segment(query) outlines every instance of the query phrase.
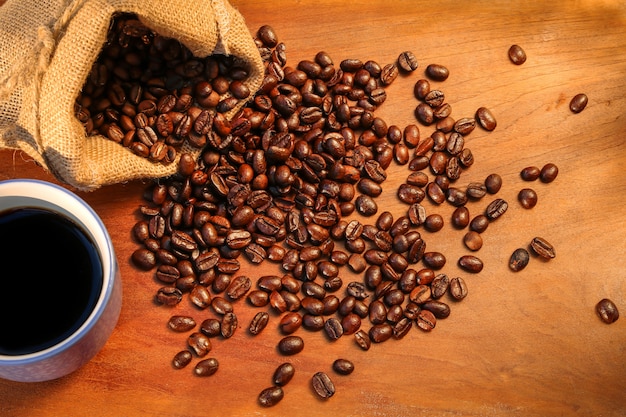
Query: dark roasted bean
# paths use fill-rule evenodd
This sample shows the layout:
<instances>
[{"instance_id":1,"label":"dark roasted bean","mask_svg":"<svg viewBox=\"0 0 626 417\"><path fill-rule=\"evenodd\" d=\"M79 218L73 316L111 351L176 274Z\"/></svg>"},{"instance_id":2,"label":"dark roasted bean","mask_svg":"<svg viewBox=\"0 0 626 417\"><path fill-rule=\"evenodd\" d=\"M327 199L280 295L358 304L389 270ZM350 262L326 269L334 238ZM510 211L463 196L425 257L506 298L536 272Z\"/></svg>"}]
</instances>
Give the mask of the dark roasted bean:
<instances>
[{"instance_id":1,"label":"dark roasted bean","mask_svg":"<svg viewBox=\"0 0 626 417\"><path fill-rule=\"evenodd\" d=\"M271 386L261 391L258 397L258 401L261 406L266 407L271 407L276 405L284 398L284 393L283 389L279 386Z\"/></svg>"},{"instance_id":2,"label":"dark roasted bean","mask_svg":"<svg viewBox=\"0 0 626 417\"><path fill-rule=\"evenodd\" d=\"M332 367L335 372L342 375L347 375L351 374L354 370L354 364L350 361L346 359L338 359L333 362L333 363Z\"/></svg>"},{"instance_id":3,"label":"dark roasted bean","mask_svg":"<svg viewBox=\"0 0 626 417\"><path fill-rule=\"evenodd\" d=\"M193 357L190 351L188 350L185 350L178 352L174 357L172 361L172 366L176 369L181 369L185 367L192 361Z\"/></svg>"},{"instance_id":4,"label":"dark roasted bean","mask_svg":"<svg viewBox=\"0 0 626 417\"><path fill-rule=\"evenodd\" d=\"M512 254L509 260L509 266L512 271L516 272L520 271L525 268L528 264L530 258L527 250L523 248L517 248Z\"/></svg>"},{"instance_id":5,"label":"dark roasted bean","mask_svg":"<svg viewBox=\"0 0 626 417\"><path fill-rule=\"evenodd\" d=\"M301 337L292 335L291 336L287 336L281 339L278 344L278 349L281 354L286 355L293 355L298 353L302 351L304 347L304 341Z\"/></svg>"},{"instance_id":6,"label":"dark roasted bean","mask_svg":"<svg viewBox=\"0 0 626 417\"><path fill-rule=\"evenodd\" d=\"M571 100L569 106L570 110L574 113L580 113L587 105L588 101L588 97L584 93L580 93L573 96Z\"/></svg>"},{"instance_id":7,"label":"dark roasted bean","mask_svg":"<svg viewBox=\"0 0 626 417\"><path fill-rule=\"evenodd\" d=\"M555 180L558 174L558 167L553 163L547 163L547 164L543 166L540 172L540 176L539 177L541 181L545 183L549 183Z\"/></svg>"},{"instance_id":8,"label":"dark roasted bean","mask_svg":"<svg viewBox=\"0 0 626 417\"><path fill-rule=\"evenodd\" d=\"M530 209L534 207L537 203L538 199L537 193L532 189L528 188L523 188L525 189L520 190L518 194L518 200L522 206L522 207L526 209Z\"/></svg>"},{"instance_id":9,"label":"dark roasted bean","mask_svg":"<svg viewBox=\"0 0 626 417\"><path fill-rule=\"evenodd\" d=\"M437 81L444 81L448 78L449 74L449 70L445 66L438 64L431 64L427 66L425 71L426 75L431 79Z\"/></svg>"},{"instance_id":10,"label":"dark roasted bean","mask_svg":"<svg viewBox=\"0 0 626 417\"><path fill-rule=\"evenodd\" d=\"M327 399L331 397L335 394L335 388L334 384L330 378L326 373L322 372L316 372L312 378L311 383L313 390L319 397L323 399Z\"/></svg>"},{"instance_id":11,"label":"dark roasted bean","mask_svg":"<svg viewBox=\"0 0 626 417\"><path fill-rule=\"evenodd\" d=\"M508 203L504 199L496 199L489 204L486 209L485 214L491 221L495 220L502 216L506 212L508 208Z\"/></svg>"},{"instance_id":12,"label":"dark roasted bean","mask_svg":"<svg viewBox=\"0 0 626 417\"><path fill-rule=\"evenodd\" d=\"M541 257L545 259L551 259L555 257L555 250L553 246L546 240L540 237L536 237L531 240L530 246L533 251L534 252Z\"/></svg>"},{"instance_id":13,"label":"dark roasted bean","mask_svg":"<svg viewBox=\"0 0 626 417\"><path fill-rule=\"evenodd\" d=\"M599 316L604 323L611 324L619 319L619 312L614 302L609 299L604 298L596 304L596 311Z\"/></svg>"},{"instance_id":14,"label":"dark roasted bean","mask_svg":"<svg viewBox=\"0 0 626 417\"><path fill-rule=\"evenodd\" d=\"M466 284L464 280L460 277L455 277L450 280L449 291L452 297L457 300L461 300L465 298L468 292Z\"/></svg>"},{"instance_id":15,"label":"dark roasted bean","mask_svg":"<svg viewBox=\"0 0 626 417\"><path fill-rule=\"evenodd\" d=\"M526 61L527 57L525 51L518 45L514 44L509 48L508 53L509 59L516 65L521 65Z\"/></svg>"},{"instance_id":16,"label":"dark roasted bean","mask_svg":"<svg viewBox=\"0 0 626 417\"><path fill-rule=\"evenodd\" d=\"M258 312L253 318L249 326L249 332L254 335L258 335L267 325L269 320L269 314L265 312Z\"/></svg>"},{"instance_id":17,"label":"dark roasted bean","mask_svg":"<svg viewBox=\"0 0 626 417\"><path fill-rule=\"evenodd\" d=\"M471 255L464 255L459 258L458 263L459 267L468 272L475 273L479 273L483 268L483 262L478 257Z\"/></svg>"},{"instance_id":18,"label":"dark roasted bean","mask_svg":"<svg viewBox=\"0 0 626 417\"><path fill-rule=\"evenodd\" d=\"M216 373L219 368L219 363L216 358L209 358L198 362L195 367L193 371L194 375L202 377L210 376Z\"/></svg>"}]
</instances>

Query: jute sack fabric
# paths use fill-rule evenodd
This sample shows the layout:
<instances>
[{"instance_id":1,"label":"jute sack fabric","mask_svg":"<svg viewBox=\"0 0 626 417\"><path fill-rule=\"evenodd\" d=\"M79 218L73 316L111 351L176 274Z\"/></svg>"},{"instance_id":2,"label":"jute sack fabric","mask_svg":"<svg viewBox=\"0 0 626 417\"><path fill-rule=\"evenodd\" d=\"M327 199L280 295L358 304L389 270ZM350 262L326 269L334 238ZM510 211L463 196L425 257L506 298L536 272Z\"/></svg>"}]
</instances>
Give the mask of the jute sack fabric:
<instances>
[{"instance_id":1,"label":"jute sack fabric","mask_svg":"<svg viewBox=\"0 0 626 417\"><path fill-rule=\"evenodd\" d=\"M75 101L106 40L112 15L120 12L135 13L144 24L161 35L177 39L200 58L215 54L231 55L243 61L249 69L249 77L245 82L251 91L257 91L263 78L263 62L241 14L224 0L9 0L0 9L0 148L14 149L23 151L65 183L79 190L93 190L103 185L118 183L141 178L158 178L170 175L177 169L177 162L169 164L155 163L134 154L128 149L101 136L86 136L84 128L74 115Z\"/></svg>"}]
</instances>

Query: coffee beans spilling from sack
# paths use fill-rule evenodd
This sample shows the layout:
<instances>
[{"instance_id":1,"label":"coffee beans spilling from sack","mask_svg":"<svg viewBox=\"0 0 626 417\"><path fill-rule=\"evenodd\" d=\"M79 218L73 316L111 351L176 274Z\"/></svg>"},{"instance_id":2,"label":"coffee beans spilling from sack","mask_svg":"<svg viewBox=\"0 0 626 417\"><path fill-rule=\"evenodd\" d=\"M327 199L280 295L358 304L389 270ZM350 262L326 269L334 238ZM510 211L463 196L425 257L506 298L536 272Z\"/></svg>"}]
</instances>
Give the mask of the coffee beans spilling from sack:
<instances>
[{"instance_id":1,"label":"coffee beans spilling from sack","mask_svg":"<svg viewBox=\"0 0 626 417\"><path fill-rule=\"evenodd\" d=\"M428 333L451 314L450 304L468 297L466 279L443 272L447 262L445 254L429 249L423 231L436 232L444 228L443 216L426 208L448 203L456 208L451 221L457 229L471 229L464 242L473 253L482 247L481 233L507 212L508 204L503 198L493 198L472 216L468 207L475 208L483 198L500 192L502 177L493 173L482 182L459 186L460 175L474 163L473 153L465 145L465 139L478 125L490 132L497 126L494 114L483 106L472 117L453 118L443 90L433 89L427 79L417 80L414 93L419 102L414 114L422 127L433 126L433 133L422 136L417 123L402 128L388 124L374 113L386 101L386 88L399 75L399 62L384 65L352 58L342 60L337 66L325 51L292 67L287 65L286 48L268 25L257 32L257 45L267 67L264 81L249 105L219 127L215 126L198 159L183 153L177 174L150 187L145 195L150 204L141 207L143 218L134 226L134 236L143 245L131 255L137 267L154 271L161 286L155 296L157 303L173 307L187 298L197 310L213 312L202 321L190 316L173 315L168 327L187 334L187 348L174 355L173 366L180 370L199 357L195 375L211 375L218 369L215 360L206 372L204 361L212 349L212 340L233 338L240 326L235 306L263 309L242 327L255 336L272 324L283 336L276 349L285 357L297 354L307 347L301 329L322 333L331 342L350 336L363 351L390 339L402 339L414 328ZM377 202L391 164L407 166L407 178L395 193L405 210L400 215L379 209ZM273 406L284 398L283 388L296 370L289 361L277 367L272 386L261 391L258 400L262 406ZM326 400L334 395L336 387L328 373L317 372L310 381L316 395ZM239 272L243 263L259 264L272 262L278 271L251 278ZM474 254L459 257L458 266L468 274L480 273L484 262ZM416 70L414 54L404 52L399 56L404 73ZM333 368L340 375L350 374L355 367L348 359L335 360ZM449 72L440 64L427 71L437 78Z\"/></svg>"}]
</instances>

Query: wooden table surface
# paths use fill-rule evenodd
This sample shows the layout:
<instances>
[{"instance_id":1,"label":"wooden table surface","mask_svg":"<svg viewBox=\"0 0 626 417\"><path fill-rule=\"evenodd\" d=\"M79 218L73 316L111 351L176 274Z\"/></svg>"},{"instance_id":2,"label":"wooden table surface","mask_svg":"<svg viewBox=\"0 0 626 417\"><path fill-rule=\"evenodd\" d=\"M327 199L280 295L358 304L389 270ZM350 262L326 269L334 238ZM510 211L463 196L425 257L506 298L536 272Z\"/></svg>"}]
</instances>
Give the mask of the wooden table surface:
<instances>
[{"instance_id":1,"label":"wooden table surface","mask_svg":"<svg viewBox=\"0 0 626 417\"><path fill-rule=\"evenodd\" d=\"M337 63L344 58L373 59L383 64L393 62L402 51L414 51L421 66L413 75L402 76L387 90L388 100L377 113L390 124L404 125L415 122L413 86L429 63L445 64L451 71L449 79L440 85L456 117L471 116L482 105L495 113L499 127L492 133L477 128L467 139L476 161L459 182L482 181L490 173L499 173L505 182L498 196L509 201L509 211L483 234L484 246L477 254L486 262L482 273L473 276L458 270L456 259L467 252L460 241L464 232L447 225L439 234L423 233L430 248L445 253L449 261L443 270L450 276L465 277L470 295L460 303L451 302L452 314L429 333L413 329L404 339L376 345L366 352L356 347L351 336L330 343L322 334L299 330L307 345L302 353L288 359L296 366L296 376L286 387L283 401L269 410L257 405L257 394L270 385L272 372L284 359L274 349L280 337L275 319L259 337L250 337L245 330L255 311L242 302L236 306L241 327L231 340L216 340L211 354L221 362L218 373L206 379L193 376L190 367L177 372L169 365L174 354L185 347L185 336L168 331L165 323L171 314L191 313L200 321L212 313L195 311L185 302L173 309L153 305L152 297L158 286L150 273L137 271L128 260L137 247L130 235L147 181L108 186L91 193L80 193L100 215L110 232L122 268L124 299L120 321L106 346L90 363L64 379L30 385L0 380L0 414L4 416L246 416L250 415L435 416L626 416L626 317L608 326L599 320L593 307L601 298L611 298L626 316L626 211L626 7L622 1L429 1L233 0L252 32L265 23L272 25L286 46L290 66L325 49ZM524 210L516 201L517 192L528 185L518 177L523 167L555 162L561 171L553 184L531 183L540 200L533 210ZM554 244L558 256L547 263L533 258L526 269L515 274L506 267L511 252L539 235ZM0 180L20 177L56 180L19 152L1 151ZM399 216L405 208L393 192L407 176L407 167L392 166L379 206ZM327 371L335 381L337 394L325 402L315 398L308 381L315 371ZM330 364L339 356L354 361L356 371L350 376L333 375ZM511 44L521 44L529 58L524 65L514 66L506 54ZM574 115L567 106L576 93L587 93L590 102L584 112ZM253 278L278 270L266 264L255 268L245 265L241 272ZM468 204L471 213L479 214L490 199ZM448 223L451 207L428 208L442 214ZM433 129L421 127L423 137Z\"/></svg>"}]
</instances>

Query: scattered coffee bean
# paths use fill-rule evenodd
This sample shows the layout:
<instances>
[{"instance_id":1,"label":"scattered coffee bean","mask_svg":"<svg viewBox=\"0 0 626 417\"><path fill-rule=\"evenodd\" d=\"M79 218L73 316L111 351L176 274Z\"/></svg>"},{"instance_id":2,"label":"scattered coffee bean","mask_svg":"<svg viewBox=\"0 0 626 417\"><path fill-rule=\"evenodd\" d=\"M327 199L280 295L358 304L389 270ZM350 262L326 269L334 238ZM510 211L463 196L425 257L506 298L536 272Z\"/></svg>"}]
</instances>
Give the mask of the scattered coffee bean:
<instances>
[{"instance_id":1,"label":"scattered coffee bean","mask_svg":"<svg viewBox=\"0 0 626 417\"><path fill-rule=\"evenodd\" d=\"M397 60L398 66L401 69L406 72L411 72L415 71L418 67L418 62L416 57L413 52L409 51L405 51L400 54Z\"/></svg>"},{"instance_id":2,"label":"scattered coffee bean","mask_svg":"<svg viewBox=\"0 0 626 417\"><path fill-rule=\"evenodd\" d=\"M570 110L574 113L579 113L584 110L588 103L588 97L583 93L579 93L581 94L576 94L571 100L569 106Z\"/></svg>"},{"instance_id":3,"label":"scattered coffee bean","mask_svg":"<svg viewBox=\"0 0 626 417\"><path fill-rule=\"evenodd\" d=\"M479 273L483 268L483 262L478 257L471 255L464 255L459 258L458 263L460 267L464 270L468 272L475 273Z\"/></svg>"},{"instance_id":4,"label":"scattered coffee bean","mask_svg":"<svg viewBox=\"0 0 626 417\"><path fill-rule=\"evenodd\" d=\"M468 290L465 281L460 277L455 277L450 280L449 291L453 298L457 300L461 300L465 298L468 294Z\"/></svg>"},{"instance_id":5,"label":"scattered coffee bean","mask_svg":"<svg viewBox=\"0 0 626 417\"><path fill-rule=\"evenodd\" d=\"M542 182L546 183L550 183L555 180L558 175L558 167L553 163L548 163L542 167L539 177Z\"/></svg>"},{"instance_id":6,"label":"scattered coffee bean","mask_svg":"<svg viewBox=\"0 0 626 417\"><path fill-rule=\"evenodd\" d=\"M301 352L304 347L304 340L300 336L296 336L290 335L292 336L287 336L280 340L278 345L278 349L281 354L286 355L294 355Z\"/></svg>"},{"instance_id":7,"label":"scattered coffee bean","mask_svg":"<svg viewBox=\"0 0 626 417\"><path fill-rule=\"evenodd\" d=\"M496 194L500 189L502 185L502 179L500 175L493 173L495 174L490 174L485 180L485 184L487 192L491 194Z\"/></svg>"},{"instance_id":8,"label":"scattered coffee bean","mask_svg":"<svg viewBox=\"0 0 626 417\"><path fill-rule=\"evenodd\" d=\"M285 386L293 377L295 373L295 368L292 364L287 362L280 365L275 371L273 375L272 380L273 384L277 386Z\"/></svg>"},{"instance_id":9,"label":"scattered coffee bean","mask_svg":"<svg viewBox=\"0 0 626 417\"><path fill-rule=\"evenodd\" d=\"M610 300L605 298L598 302L596 306L596 311L599 316L604 323L610 324L618 320L619 316L619 312L614 302Z\"/></svg>"},{"instance_id":10,"label":"scattered coffee bean","mask_svg":"<svg viewBox=\"0 0 626 417\"><path fill-rule=\"evenodd\" d=\"M530 258L527 250L523 248L517 248L513 253L510 258L509 262L509 266L512 271L517 272L523 270L528 264Z\"/></svg>"},{"instance_id":11,"label":"scattered coffee bean","mask_svg":"<svg viewBox=\"0 0 626 417\"><path fill-rule=\"evenodd\" d=\"M346 359L338 359L333 362L333 363L332 367L335 372L342 375L347 375L351 374L354 370L354 364L350 361Z\"/></svg>"},{"instance_id":12,"label":"scattered coffee bean","mask_svg":"<svg viewBox=\"0 0 626 417\"><path fill-rule=\"evenodd\" d=\"M335 388L334 384L330 378L326 373L322 372L318 372L313 375L311 382L312 387L314 391L319 397L323 399L327 399L331 397L335 394Z\"/></svg>"},{"instance_id":13,"label":"scattered coffee bean","mask_svg":"<svg viewBox=\"0 0 626 417\"><path fill-rule=\"evenodd\" d=\"M193 317L176 315L169 318L168 324L169 328L177 332L186 332L191 330L197 325Z\"/></svg>"},{"instance_id":14,"label":"scattered coffee bean","mask_svg":"<svg viewBox=\"0 0 626 417\"><path fill-rule=\"evenodd\" d=\"M481 235L477 232L472 230L465 234L463 240L464 243L467 248L473 251L477 251L482 248L483 242Z\"/></svg>"},{"instance_id":15,"label":"scattered coffee bean","mask_svg":"<svg viewBox=\"0 0 626 417\"><path fill-rule=\"evenodd\" d=\"M537 203L538 199L536 192L532 189L528 188L523 188L518 194L518 200L522 206L526 209L530 209L534 207Z\"/></svg>"},{"instance_id":16,"label":"scattered coffee bean","mask_svg":"<svg viewBox=\"0 0 626 417\"><path fill-rule=\"evenodd\" d=\"M509 60L516 65L521 65L526 62L527 56L524 50L518 45L514 44L509 48L508 52Z\"/></svg>"},{"instance_id":17,"label":"scattered coffee bean","mask_svg":"<svg viewBox=\"0 0 626 417\"><path fill-rule=\"evenodd\" d=\"M550 259L555 258L555 250L553 246L546 240L540 237L536 237L532 239L530 245L531 249L539 256L545 259Z\"/></svg>"},{"instance_id":18,"label":"scattered coffee bean","mask_svg":"<svg viewBox=\"0 0 626 417\"><path fill-rule=\"evenodd\" d=\"M448 68L442 65L438 64L431 64L427 66L425 71L427 76L431 79L435 81L444 81L448 78L449 74Z\"/></svg>"},{"instance_id":19,"label":"scattered coffee bean","mask_svg":"<svg viewBox=\"0 0 626 417\"><path fill-rule=\"evenodd\" d=\"M492 221L497 219L503 215L507 211L508 207L508 203L504 199L498 198L491 202L487 207L485 213L488 218Z\"/></svg>"},{"instance_id":20,"label":"scattered coffee bean","mask_svg":"<svg viewBox=\"0 0 626 417\"><path fill-rule=\"evenodd\" d=\"M538 179L540 175L540 171L541 172L539 168L535 166L528 166L523 169L520 173L521 178L525 181L534 181Z\"/></svg>"},{"instance_id":21,"label":"scattered coffee bean","mask_svg":"<svg viewBox=\"0 0 626 417\"><path fill-rule=\"evenodd\" d=\"M492 131L497 127L497 122L493 114L490 110L485 107L480 107L476 112L475 116L477 120L481 127L488 131Z\"/></svg>"},{"instance_id":22,"label":"scattered coffee bean","mask_svg":"<svg viewBox=\"0 0 626 417\"><path fill-rule=\"evenodd\" d=\"M184 350L179 352L174 356L172 363L172 366L177 369L181 369L185 367L191 362L193 358L192 353L188 350Z\"/></svg>"},{"instance_id":23,"label":"scattered coffee bean","mask_svg":"<svg viewBox=\"0 0 626 417\"><path fill-rule=\"evenodd\" d=\"M216 373L219 367L219 363L216 358L210 358L199 361L194 368L194 375L203 377L210 376Z\"/></svg>"},{"instance_id":24,"label":"scattered coffee bean","mask_svg":"<svg viewBox=\"0 0 626 417\"><path fill-rule=\"evenodd\" d=\"M258 401L261 406L266 407L271 407L277 405L284 397L284 393L283 389L279 386L273 386L262 390L258 397Z\"/></svg>"}]
</instances>

